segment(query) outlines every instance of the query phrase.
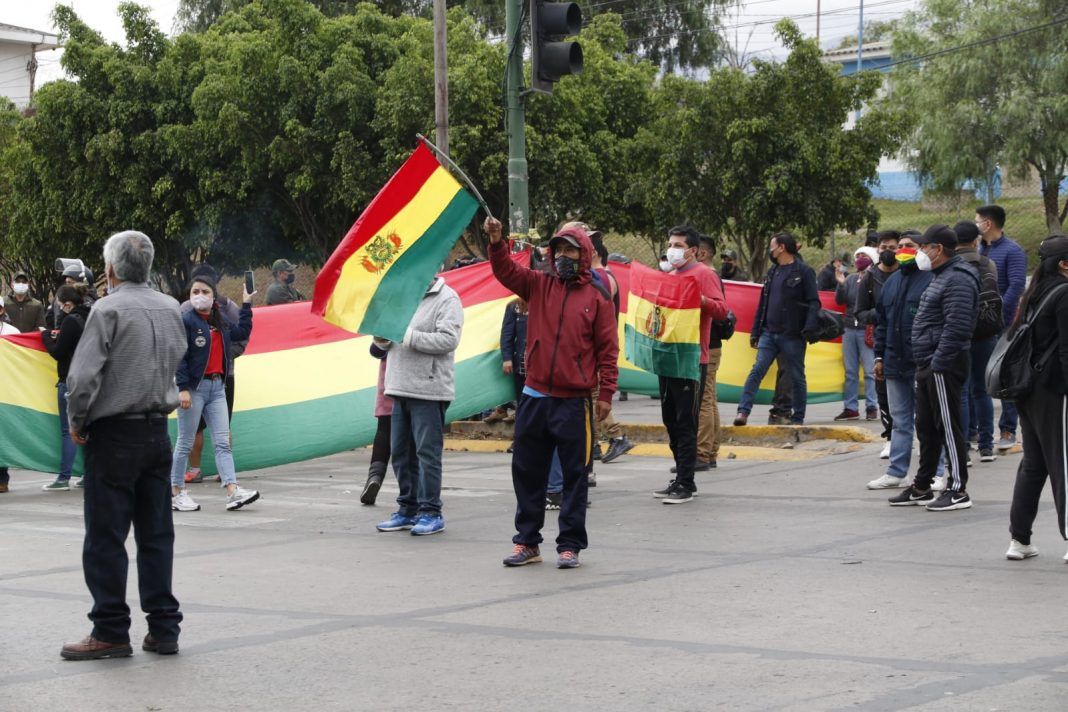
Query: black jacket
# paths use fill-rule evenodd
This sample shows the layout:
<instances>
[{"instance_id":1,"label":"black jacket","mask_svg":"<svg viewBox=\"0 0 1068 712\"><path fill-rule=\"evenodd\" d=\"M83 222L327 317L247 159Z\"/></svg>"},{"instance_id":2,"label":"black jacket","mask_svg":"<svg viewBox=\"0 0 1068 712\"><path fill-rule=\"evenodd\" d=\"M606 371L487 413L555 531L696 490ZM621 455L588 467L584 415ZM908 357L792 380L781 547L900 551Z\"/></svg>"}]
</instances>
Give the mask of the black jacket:
<instances>
[{"instance_id":1,"label":"black jacket","mask_svg":"<svg viewBox=\"0 0 1068 712\"><path fill-rule=\"evenodd\" d=\"M818 328L818 316L821 309L821 303L816 286L816 277L812 268L799 259L788 265L775 265L770 268L763 286L750 339L757 339L766 328L769 313L777 312L784 327L781 333L787 336L800 337L804 331L815 332ZM782 290L772 291L772 285L777 275L784 277Z\"/></svg>"},{"instance_id":2,"label":"black jacket","mask_svg":"<svg viewBox=\"0 0 1068 712\"><path fill-rule=\"evenodd\" d=\"M874 265L865 272L864 277L859 286L856 297L855 310L855 316L858 323L864 326L877 324L877 316L876 309L881 291L888 279L900 269L889 272L885 272L876 265Z\"/></svg>"},{"instance_id":3,"label":"black jacket","mask_svg":"<svg viewBox=\"0 0 1068 712\"><path fill-rule=\"evenodd\" d=\"M53 337L51 331L41 331L42 341L47 351L57 362L57 373L60 381L65 381L67 376L73 355L84 330L85 322L90 312L90 305L85 304L77 306L61 320L57 335Z\"/></svg>"},{"instance_id":4,"label":"black jacket","mask_svg":"<svg viewBox=\"0 0 1068 712\"><path fill-rule=\"evenodd\" d=\"M954 256L941 266L933 270L935 276L921 298L916 316L912 326L912 344L913 358L918 369L929 368L936 372L946 372L951 369L955 358L962 352L969 351L978 308L979 278L977 270L958 256Z\"/></svg>"},{"instance_id":5,"label":"black jacket","mask_svg":"<svg viewBox=\"0 0 1068 712\"><path fill-rule=\"evenodd\" d=\"M883 359L885 377L897 380L913 379L915 374L912 346L912 326L922 296L933 279L934 273L920 270L913 264L902 266L888 278L878 297L874 347L875 357Z\"/></svg>"},{"instance_id":6,"label":"black jacket","mask_svg":"<svg viewBox=\"0 0 1068 712\"><path fill-rule=\"evenodd\" d=\"M1038 379L1038 385L1060 395L1068 395L1068 289L1062 288L1043 309L1032 325L1031 332L1034 336L1032 354L1035 359L1056 342L1058 346ZM1039 286L1029 299L1028 314L1038 305L1051 288L1068 280L1058 276Z\"/></svg>"}]
</instances>

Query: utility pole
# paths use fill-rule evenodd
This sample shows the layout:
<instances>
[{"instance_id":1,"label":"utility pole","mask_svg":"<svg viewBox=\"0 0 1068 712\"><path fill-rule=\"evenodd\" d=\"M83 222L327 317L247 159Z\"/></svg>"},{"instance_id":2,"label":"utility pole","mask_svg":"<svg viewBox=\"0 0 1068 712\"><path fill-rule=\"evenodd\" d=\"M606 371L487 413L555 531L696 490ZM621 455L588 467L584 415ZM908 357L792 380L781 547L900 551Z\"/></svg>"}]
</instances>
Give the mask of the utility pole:
<instances>
[{"instance_id":1,"label":"utility pole","mask_svg":"<svg viewBox=\"0 0 1068 712\"><path fill-rule=\"evenodd\" d=\"M446 156L449 151L448 128L448 93L447 60L446 0L434 0L433 10L435 105L435 136L437 145Z\"/></svg>"},{"instance_id":2,"label":"utility pole","mask_svg":"<svg viewBox=\"0 0 1068 712\"><path fill-rule=\"evenodd\" d=\"M862 71L863 51L864 6L864 0L860 0L858 32L858 42L856 72L857 76ZM858 122L861 116L861 111L859 107L855 113L855 121Z\"/></svg>"},{"instance_id":3,"label":"utility pole","mask_svg":"<svg viewBox=\"0 0 1068 712\"><path fill-rule=\"evenodd\" d=\"M820 27L821 5L821 0L817 0L816 17L816 35L817 45L819 45L820 37Z\"/></svg>"},{"instance_id":4,"label":"utility pole","mask_svg":"<svg viewBox=\"0 0 1068 712\"><path fill-rule=\"evenodd\" d=\"M506 0L507 70L506 109L506 126L508 137L509 158L508 163L508 182L509 206L507 220L507 228L510 235L526 235L529 228L528 183L528 167L525 154L525 112L523 92L523 43L521 31L525 0Z\"/></svg>"}]
</instances>

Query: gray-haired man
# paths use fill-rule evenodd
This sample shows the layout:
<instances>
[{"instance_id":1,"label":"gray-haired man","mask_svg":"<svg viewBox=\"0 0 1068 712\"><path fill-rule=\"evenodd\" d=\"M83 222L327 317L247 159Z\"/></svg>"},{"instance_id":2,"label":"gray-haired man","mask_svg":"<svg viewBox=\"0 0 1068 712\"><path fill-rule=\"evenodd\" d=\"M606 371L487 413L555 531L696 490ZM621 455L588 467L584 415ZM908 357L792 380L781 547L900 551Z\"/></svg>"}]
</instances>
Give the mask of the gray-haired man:
<instances>
[{"instance_id":1,"label":"gray-haired man","mask_svg":"<svg viewBox=\"0 0 1068 712\"><path fill-rule=\"evenodd\" d=\"M127 231L110 236L103 249L109 296L97 302L89 318L67 375L70 436L85 447L84 517L86 530L82 555L85 580L95 602L89 616L94 625L91 634L81 642L64 644L61 656L69 661L130 656L130 613L126 598L128 560L125 543L131 524L134 528L141 608L147 614L148 632L141 649L161 654L177 653L181 614L171 590L174 534L169 480L172 454L166 419L179 403L174 374L188 344L177 302L147 285L154 254L152 241L141 232Z\"/></svg>"}]
</instances>

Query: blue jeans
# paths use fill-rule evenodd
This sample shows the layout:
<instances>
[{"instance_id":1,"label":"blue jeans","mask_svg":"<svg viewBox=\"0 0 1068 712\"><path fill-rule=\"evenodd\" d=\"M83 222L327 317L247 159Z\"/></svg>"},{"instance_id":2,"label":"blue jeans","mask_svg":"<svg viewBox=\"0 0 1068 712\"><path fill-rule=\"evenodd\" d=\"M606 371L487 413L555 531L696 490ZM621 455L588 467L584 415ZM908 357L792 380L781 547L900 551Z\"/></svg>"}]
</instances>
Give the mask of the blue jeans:
<instances>
[{"instance_id":1,"label":"blue jeans","mask_svg":"<svg viewBox=\"0 0 1068 712\"><path fill-rule=\"evenodd\" d=\"M985 373L988 362L997 341L997 336L975 341L971 343L971 370L962 390L962 422L966 436L974 433L978 433L978 446L980 450L993 449L993 416L994 410L992 397L986 392Z\"/></svg>"},{"instance_id":2,"label":"blue jeans","mask_svg":"<svg viewBox=\"0 0 1068 712\"><path fill-rule=\"evenodd\" d=\"M442 508L441 498L443 438L445 415L449 403L395 396L391 425L391 436L392 464L399 488L397 500L399 513L404 516L413 517L422 514L440 515Z\"/></svg>"},{"instance_id":3,"label":"blue jeans","mask_svg":"<svg viewBox=\"0 0 1068 712\"><path fill-rule=\"evenodd\" d=\"M229 420L225 395L225 383L223 379L212 379L204 378L191 393L191 406L187 409L178 409L178 433L171 471L171 484L175 487L184 487L184 474L187 467L189 455L202 415L211 434L217 466L223 486L237 483L236 471L231 449Z\"/></svg>"},{"instance_id":4,"label":"blue jeans","mask_svg":"<svg viewBox=\"0 0 1068 712\"><path fill-rule=\"evenodd\" d=\"M70 438L67 404L68 391L64 381L58 381L57 386L57 393L58 407L61 431L61 459L58 480L63 481L68 481L72 473L73 464L77 454L78 445Z\"/></svg>"},{"instance_id":5,"label":"blue jeans","mask_svg":"<svg viewBox=\"0 0 1068 712\"><path fill-rule=\"evenodd\" d=\"M1011 401L1002 400L1002 413L999 420L999 427L1001 431L1006 431L1015 436L1018 424L1018 413L1016 403Z\"/></svg>"},{"instance_id":6,"label":"blue jeans","mask_svg":"<svg viewBox=\"0 0 1068 712\"><path fill-rule=\"evenodd\" d=\"M549 493L560 493L563 489L563 472L558 450L554 449L549 476L547 491Z\"/></svg>"},{"instance_id":7,"label":"blue jeans","mask_svg":"<svg viewBox=\"0 0 1068 712\"><path fill-rule=\"evenodd\" d=\"M802 423L805 416L807 397L807 383L805 375L804 362L807 345L801 337L763 332L759 338L756 360L745 383L738 407L738 412L747 414L751 412L757 390L770 367L780 353L785 356L792 380L793 408L792 423Z\"/></svg>"},{"instance_id":8,"label":"blue jeans","mask_svg":"<svg viewBox=\"0 0 1068 712\"><path fill-rule=\"evenodd\" d=\"M878 402L874 376L874 353L873 348L866 345L864 340L865 330L859 329L845 328L842 338L842 343L845 377L843 397L844 409L858 411L859 375L859 370L862 365L864 372L866 408L878 408Z\"/></svg>"},{"instance_id":9,"label":"blue jeans","mask_svg":"<svg viewBox=\"0 0 1068 712\"><path fill-rule=\"evenodd\" d=\"M909 471L915 431L915 413L916 399L914 378L904 379L895 379L887 378L886 383L889 407L893 423L889 464L886 474L893 477L904 478ZM944 463L940 458L936 475L942 476L944 469Z\"/></svg>"}]
</instances>

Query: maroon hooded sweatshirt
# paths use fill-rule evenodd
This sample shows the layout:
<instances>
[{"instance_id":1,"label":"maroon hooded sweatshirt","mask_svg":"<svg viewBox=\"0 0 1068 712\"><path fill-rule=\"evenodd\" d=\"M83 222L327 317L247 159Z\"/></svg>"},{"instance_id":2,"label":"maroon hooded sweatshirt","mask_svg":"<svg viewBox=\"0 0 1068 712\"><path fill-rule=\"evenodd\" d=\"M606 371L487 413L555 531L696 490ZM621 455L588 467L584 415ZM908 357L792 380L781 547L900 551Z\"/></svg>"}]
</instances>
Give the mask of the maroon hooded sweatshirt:
<instances>
[{"instance_id":1,"label":"maroon hooded sweatshirt","mask_svg":"<svg viewBox=\"0 0 1068 712\"><path fill-rule=\"evenodd\" d=\"M565 282L558 277L555 266L555 250L551 248L549 254L550 274L517 265L509 256L510 248L507 240L489 244L488 252L493 271L499 282L529 303L526 358L526 385L547 396L566 398L589 397L599 378L600 384L599 401L610 402L617 386L618 333L613 303L591 283L592 244L585 231L572 226L557 234L573 237L580 245L579 273L575 279Z\"/></svg>"}]
</instances>

